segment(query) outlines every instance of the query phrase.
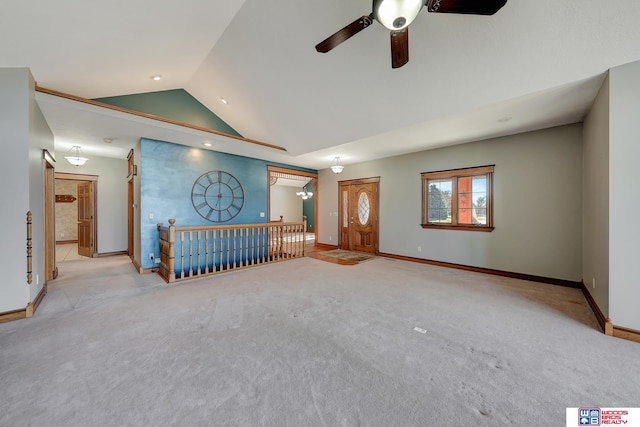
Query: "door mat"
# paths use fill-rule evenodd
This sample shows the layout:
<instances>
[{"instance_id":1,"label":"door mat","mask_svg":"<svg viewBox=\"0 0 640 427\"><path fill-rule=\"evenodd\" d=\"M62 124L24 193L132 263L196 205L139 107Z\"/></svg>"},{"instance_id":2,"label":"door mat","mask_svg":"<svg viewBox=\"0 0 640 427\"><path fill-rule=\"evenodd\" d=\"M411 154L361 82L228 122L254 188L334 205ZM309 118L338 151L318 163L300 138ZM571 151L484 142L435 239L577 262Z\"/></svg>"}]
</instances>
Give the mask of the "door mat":
<instances>
[{"instance_id":1,"label":"door mat","mask_svg":"<svg viewBox=\"0 0 640 427\"><path fill-rule=\"evenodd\" d=\"M317 253L317 256L320 260L323 257L327 257L339 260L353 263L357 263L367 261L376 257L376 255L372 254L354 251L350 251L339 249L334 250L322 252Z\"/></svg>"}]
</instances>

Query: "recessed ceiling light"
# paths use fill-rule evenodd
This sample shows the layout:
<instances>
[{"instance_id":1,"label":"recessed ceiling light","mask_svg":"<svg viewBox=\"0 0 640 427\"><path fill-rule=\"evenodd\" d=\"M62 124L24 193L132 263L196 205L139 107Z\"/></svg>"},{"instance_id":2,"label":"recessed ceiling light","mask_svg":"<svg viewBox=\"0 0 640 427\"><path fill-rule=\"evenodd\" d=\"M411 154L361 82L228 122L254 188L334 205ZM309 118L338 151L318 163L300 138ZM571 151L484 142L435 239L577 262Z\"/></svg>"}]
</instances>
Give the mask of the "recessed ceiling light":
<instances>
[{"instance_id":1,"label":"recessed ceiling light","mask_svg":"<svg viewBox=\"0 0 640 427\"><path fill-rule=\"evenodd\" d=\"M203 142L202 145L206 147L211 147L213 144L209 142Z\"/></svg>"},{"instance_id":2,"label":"recessed ceiling light","mask_svg":"<svg viewBox=\"0 0 640 427\"><path fill-rule=\"evenodd\" d=\"M154 75L149 78L153 79L151 80L158 81L162 79L162 76L160 75Z\"/></svg>"},{"instance_id":3,"label":"recessed ceiling light","mask_svg":"<svg viewBox=\"0 0 640 427\"><path fill-rule=\"evenodd\" d=\"M228 105L229 101L228 103L228 100L222 97L220 97L220 100L223 104Z\"/></svg>"}]
</instances>

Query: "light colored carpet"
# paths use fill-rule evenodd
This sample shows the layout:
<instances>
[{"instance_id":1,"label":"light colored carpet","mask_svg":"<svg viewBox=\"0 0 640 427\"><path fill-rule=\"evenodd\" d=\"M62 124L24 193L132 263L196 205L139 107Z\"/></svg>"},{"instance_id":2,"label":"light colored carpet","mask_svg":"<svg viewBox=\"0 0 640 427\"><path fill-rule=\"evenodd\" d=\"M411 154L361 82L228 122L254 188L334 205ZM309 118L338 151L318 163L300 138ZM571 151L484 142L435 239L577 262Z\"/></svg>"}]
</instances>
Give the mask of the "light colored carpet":
<instances>
[{"instance_id":1,"label":"light colored carpet","mask_svg":"<svg viewBox=\"0 0 640 427\"><path fill-rule=\"evenodd\" d=\"M155 275L137 275L126 256L67 262L33 318L0 324L0 426L440 426L565 425L565 408L590 405L608 407L637 406L640 401L640 344L605 336L598 330L579 290L381 258L350 267L304 258L168 286ZM426 333L415 332L415 326L425 329Z\"/></svg>"}]
</instances>

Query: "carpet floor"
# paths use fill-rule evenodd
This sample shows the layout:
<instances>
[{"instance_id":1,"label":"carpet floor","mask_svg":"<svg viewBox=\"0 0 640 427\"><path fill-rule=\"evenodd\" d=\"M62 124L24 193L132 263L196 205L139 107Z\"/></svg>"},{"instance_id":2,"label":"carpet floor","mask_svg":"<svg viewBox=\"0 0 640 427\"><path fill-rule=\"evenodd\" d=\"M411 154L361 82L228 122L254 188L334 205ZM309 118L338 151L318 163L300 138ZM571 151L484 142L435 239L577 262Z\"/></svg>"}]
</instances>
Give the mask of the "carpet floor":
<instances>
[{"instance_id":1,"label":"carpet floor","mask_svg":"<svg viewBox=\"0 0 640 427\"><path fill-rule=\"evenodd\" d=\"M623 407L640 405L640 344L602 335L579 290L377 257L363 264L345 266L304 258L167 286L156 274L138 275L126 256L60 263L60 276L49 284L49 292L33 318L0 324L0 426L442 426L565 425L565 408L582 406Z\"/></svg>"}]
</instances>

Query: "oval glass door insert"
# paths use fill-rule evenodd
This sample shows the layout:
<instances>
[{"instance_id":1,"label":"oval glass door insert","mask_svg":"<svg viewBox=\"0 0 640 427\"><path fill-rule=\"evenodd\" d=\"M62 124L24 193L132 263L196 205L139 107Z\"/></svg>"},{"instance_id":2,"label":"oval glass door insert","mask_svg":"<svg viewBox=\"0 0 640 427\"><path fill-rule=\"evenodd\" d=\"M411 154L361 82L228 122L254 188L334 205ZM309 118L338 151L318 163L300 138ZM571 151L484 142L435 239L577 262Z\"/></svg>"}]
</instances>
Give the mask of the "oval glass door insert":
<instances>
[{"instance_id":1,"label":"oval glass door insert","mask_svg":"<svg viewBox=\"0 0 640 427\"><path fill-rule=\"evenodd\" d=\"M370 203L369 198L366 192L362 192L359 197L358 202L358 217L361 225L367 225L370 213Z\"/></svg>"}]
</instances>

